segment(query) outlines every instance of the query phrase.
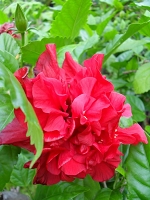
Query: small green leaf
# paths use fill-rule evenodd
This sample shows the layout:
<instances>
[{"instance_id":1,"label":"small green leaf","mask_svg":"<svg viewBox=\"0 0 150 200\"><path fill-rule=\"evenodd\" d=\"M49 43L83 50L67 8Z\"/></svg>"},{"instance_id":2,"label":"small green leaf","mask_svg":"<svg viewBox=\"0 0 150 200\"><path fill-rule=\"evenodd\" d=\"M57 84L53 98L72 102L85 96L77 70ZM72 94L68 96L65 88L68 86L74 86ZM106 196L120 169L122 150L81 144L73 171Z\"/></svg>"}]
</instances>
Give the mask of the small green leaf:
<instances>
[{"instance_id":1,"label":"small green leaf","mask_svg":"<svg viewBox=\"0 0 150 200\"><path fill-rule=\"evenodd\" d=\"M67 51L71 53L72 53L75 48L76 48L77 44L70 44L72 45L67 45L59 48L57 52L58 61L59 67L60 65L61 67L64 60L66 51L67 53Z\"/></svg>"},{"instance_id":2,"label":"small green leaf","mask_svg":"<svg viewBox=\"0 0 150 200\"><path fill-rule=\"evenodd\" d=\"M106 61L111 55L112 54L113 54L116 49L125 41L141 29L146 26L150 23L150 19L148 19L148 20L142 23L136 23L129 25L129 26L126 32L120 37L118 39L108 51L108 52L105 56L105 63Z\"/></svg>"},{"instance_id":3,"label":"small green leaf","mask_svg":"<svg viewBox=\"0 0 150 200\"><path fill-rule=\"evenodd\" d=\"M14 168L11 175L10 180L13 185L18 186L24 187L28 187L31 183L35 174L35 170L31 169L28 169L24 168L25 161L26 163L28 160L25 155L22 154L22 153L18 155L18 161L14 167Z\"/></svg>"},{"instance_id":4,"label":"small green leaf","mask_svg":"<svg viewBox=\"0 0 150 200\"><path fill-rule=\"evenodd\" d=\"M31 163L31 167L34 164L41 154L43 147L43 133L38 121L38 120L33 109L31 105L27 99L25 94L21 86L17 80L11 72L1 63L0 64L0 84L4 91L10 95L11 102L14 108L21 108L26 117L26 119L28 126L27 136L30 136L30 143L35 145L36 150L37 150L35 155Z\"/></svg>"},{"instance_id":5,"label":"small green leaf","mask_svg":"<svg viewBox=\"0 0 150 200\"><path fill-rule=\"evenodd\" d=\"M145 127L145 131L149 132L147 133L150 134L150 126L148 125L146 126Z\"/></svg>"},{"instance_id":6,"label":"small green leaf","mask_svg":"<svg viewBox=\"0 0 150 200\"><path fill-rule=\"evenodd\" d=\"M97 194L94 200L110 200L110 195L111 197L112 190L108 188L103 188L105 189L100 190Z\"/></svg>"},{"instance_id":7,"label":"small green leaf","mask_svg":"<svg viewBox=\"0 0 150 200\"><path fill-rule=\"evenodd\" d=\"M127 173L125 171L121 166L120 164L116 169L117 173L118 172L125 177L125 173Z\"/></svg>"},{"instance_id":8,"label":"small green leaf","mask_svg":"<svg viewBox=\"0 0 150 200\"><path fill-rule=\"evenodd\" d=\"M92 48L99 40L99 37L96 33L94 34L86 40L82 42L79 42L76 46L76 47L73 52L73 53L78 61L79 59L84 52L88 49Z\"/></svg>"},{"instance_id":9,"label":"small green leaf","mask_svg":"<svg viewBox=\"0 0 150 200\"><path fill-rule=\"evenodd\" d=\"M132 59L128 62L126 66L126 70L137 70L138 68L138 61L136 57L132 57Z\"/></svg>"},{"instance_id":10,"label":"small green leaf","mask_svg":"<svg viewBox=\"0 0 150 200\"><path fill-rule=\"evenodd\" d=\"M132 126L133 125L133 121L132 117L121 117L119 122L119 126L122 128L126 128Z\"/></svg>"},{"instance_id":11,"label":"small green leaf","mask_svg":"<svg viewBox=\"0 0 150 200\"><path fill-rule=\"evenodd\" d=\"M120 191L121 190L113 190L110 197L110 200L123 200L123 197Z\"/></svg>"},{"instance_id":12,"label":"small green leaf","mask_svg":"<svg viewBox=\"0 0 150 200\"><path fill-rule=\"evenodd\" d=\"M97 182L92 179L90 175L87 175L86 178L82 179L84 180L80 179L76 179L74 182L89 189L89 190L81 194L75 198L74 199L74 200L78 200L82 199L86 200L90 200L94 199L98 191L101 189L100 186L99 182Z\"/></svg>"},{"instance_id":13,"label":"small green leaf","mask_svg":"<svg viewBox=\"0 0 150 200\"><path fill-rule=\"evenodd\" d=\"M6 125L12 121L14 117L14 109L12 104L10 100L10 98L8 94L0 94L0 117L1 115L0 120L0 131L4 129Z\"/></svg>"},{"instance_id":14,"label":"small green leaf","mask_svg":"<svg viewBox=\"0 0 150 200\"><path fill-rule=\"evenodd\" d=\"M100 35L100 37L103 32L105 28L111 19L115 14L115 12L112 12L115 10L111 10L108 12L103 16L101 16L101 20L99 24L98 25L96 30L99 35Z\"/></svg>"},{"instance_id":15,"label":"small green leaf","mask_svg":"<svg viewBox=\"0 0 150 200\"><path fill-rule=\"evenodd\" d=\"M8 22L8 18L6 14L1 10L0 11L0 24L2 24L6 22Z\"/></svg>"},{"instance_id":16,"label":"small green leaf","mask_svg":"<svg viewBox=\"0 0 150 200\"><path fill-rule=\"evenodd\" d=\"M56 36L69 38L73 39L74 38L78 35L80 29L83 27L86 22L91 2L90 0L75 0L77 1L72 0L68 0L64 5L62 9L58 15L57 15L55 20L53 21L52 26L50 31L52 36Z\"/></svg>"},{"instance_id":17,"label":"small green leaf","mask_svg":"<svg viewBox=\"0 0 150 200\"><path fill-rule=\"evenodd\" d=\"M111 81L113 84L116 90L117 89L118 89L125 86L127 83L128 82L123 79L119 78L117 79L111 79Z\"/></svg>"},{"instance_id":18,"label":"small green leaf","mask_svg":"<svg viewBox=\"0 0 150 200\"><path fill-rule=\"evenodd\" d=\"M136 96L130 95L126 95L126 102L130 104L131 106L133 117L132 116L133 120L135 120L136 122L140 122L142 121L146 118L145 111L145 107L141 99Z\"/></svg>"},{"instance_id":19,"label":"small green leaf","mask_svg":"<svg viewBox=\"0 0 150 200\"><path fill-rule=\"evenodd\" d=\"M141 66L140 67L137 71L135 75L133 84L135 93L140 94L146 92L150 90L150 63L147 63Z\"/></svg>"},{"instance_id":20,"label":"small green leaf","mask_svg":"<svg viewBox=\"0 0 150 200\"><path fill-rule=\"evenodd\" d=\"M0 35L0 50L2 51L6 51L13 55L14 56L16 56L20 51L20 49L17 43L14 38L10 35L6 33L4 33Z\"/></svg>"},{"instance_id":21,"label":"small green leaf","mask_svg":"<svg viewBox=\"0 0 150 200\"><path fill-rule=\"evenodd\" d=\"M18 154L20 153L20 148L19 148L12 146L8 145L10 146L0 146L0 191L2 191L6 183L8 183L10 179L10 176L12 172L13 168L16 163L18 158Z\"/></svg>"},{"instance_id":22,"label":"small green leaf","mask_svg":"<svg viewBox=\"0 0 150 200\"><path fill-rule=\"evenodd\" d=\"M58 182L60 183L50 186L48 186L38 185L35 196L33 200L40 200L38 199L47 200L65 200L70 200L82 193L88 190L84 187L79 185L72 182L69 183L65 182Z\"/></svg>"},{"instance_id":23,"label":"small green leaf","mask_svg":"<svg viewBox=\"0 0 150 200\"><path fill-rule=\"evenodd\" d=\"M150 152L150 139L148 135L148 145L140 144L136 146L130 146L129 153L129 154L126 160L126 176L129 195L129 200L136 199L140 199L145 200L149 199L150 195Z\"/></svg>"},{"instance_id":24,"label":"small green leaf","mask_svg":"<svg viewBox=\"0 0 150 200\"><path fill-rule=\"evenodd\" d=\"M3 63L13 74L18 68L19 70L19 63L18 62L13 55L6 51L1 51L0 49L0 62Z\"/></svg>"}]
</instances>

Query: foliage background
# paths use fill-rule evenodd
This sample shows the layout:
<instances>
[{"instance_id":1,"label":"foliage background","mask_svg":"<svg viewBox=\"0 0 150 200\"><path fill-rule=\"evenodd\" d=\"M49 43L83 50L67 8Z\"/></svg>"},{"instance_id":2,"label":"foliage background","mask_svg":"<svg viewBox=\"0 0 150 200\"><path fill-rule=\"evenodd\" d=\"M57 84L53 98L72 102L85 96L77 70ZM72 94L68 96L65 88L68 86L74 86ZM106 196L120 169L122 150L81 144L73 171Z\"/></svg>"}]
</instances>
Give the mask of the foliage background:
<instances>
[{"instance_id":1,"label":"foliage background","mask_svg":"<svg viewBox=\"0 0 150 200\"><path fill-rule=\"evenodd\" d=\"M122 121L122 126L126 127L131 125L134 122L138 122L146 132L149 141L150 127L150 27L150 2L147 0L142 1L120 0L76 0L30 1L18 1L0 0L0 24L13 21L16 4L19 3L22 7L32 28L27 32L25 44L22 48L19 40L17 41L7 34L0 35L0 62L4 63L0 65L0 117L0 131L14 118L13 109L21 106L21 101L26 101L23 97L18 85L11 86L10 95L7 94L8 87L11 83L15 84L12 73L20 67L20 58L16 57L21 54L24 65L28 65L32 68L35 64L39 55L43 52L47 43L56 43L57 47L57 53L59 64L61 67L65 52L69 51L75 60L82 64L83 60L87 59L96 53L100 52L105 54L105 59L102 71L114 85L116 90L126 96L126 102L131 103L133 115L132 119ZM34 200L39 199L50 200L57 199L64 200L77 199L91 200L108 199L112 200L131 199L149 199L150 193L150 144L140 144L136 146L122 146L122 150L124 155L121 165L117 168L115 177L104 183L96 183L89 177L83 180L76 180L72 183L66 183L62 182L52 186L32 185L32 181L35 171L30 169L24 169L23 164L32 157L29 153L22 149L10 146L0 146L0 190L9 189L13 186L20 186L23 193L27 193ZM39 138L35 137L32 130L33 127L38 129L38 125L36 122L36 116L32 121L33 115L29 114L32 108L28 108L22 107L30 124L29 134L33 143L35 143L39 154L42 147L38 143L41 139L41 134L39 129ZM18 90L20 95L18 96Z\"/></svg>"}]
</instances>

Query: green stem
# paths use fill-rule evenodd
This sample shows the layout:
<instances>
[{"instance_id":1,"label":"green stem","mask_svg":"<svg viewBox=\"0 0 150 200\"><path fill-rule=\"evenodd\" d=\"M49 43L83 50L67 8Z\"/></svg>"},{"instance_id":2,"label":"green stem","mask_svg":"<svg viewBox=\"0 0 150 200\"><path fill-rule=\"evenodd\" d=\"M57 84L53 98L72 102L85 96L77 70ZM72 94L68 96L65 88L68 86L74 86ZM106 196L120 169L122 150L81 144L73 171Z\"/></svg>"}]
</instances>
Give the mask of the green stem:
<instances>
[{"instance_id":1,"label":"green stem","mask_svg":"<svg viewBox=\"0 0 150 200\"><path fill-rule=\"evenodd\" d=\"M22 39L22 48L24 46L25 42L25 32L23 32L21 33Z\"/></svg>"},{"instance_id":2,"label":"green stem","mask_svg":"<svg viewBox=\"0 0 150 200\"><path fill-rule=\"evenodd\" d=\"M105 180L103 183L102 181L102 183L105 189L106 187L107 189L107 184Z\"/></svg>"},{"instance_id":3,"label":"green stem","mask_svg":"<svg viewBox=\"0 0 150 200\"><path fill-rule=\"evenodd\" d=\"M22 43L22 48L25 44L25 32L23 32L21 33ZM21 53L21 67L23 67L23 63L22 52Z\"/></svg>"},{"instance_id":4,"label":"green stem","mask_svg":"<svg viewBox=\"0 0 150 200\"><path fill-rule=\"evenodd\" d=\"M117 184L119 181L119 173L116 173L115 176L115 181L113 185L113 189L116 189Z\"/></svg>"}]
</instances>

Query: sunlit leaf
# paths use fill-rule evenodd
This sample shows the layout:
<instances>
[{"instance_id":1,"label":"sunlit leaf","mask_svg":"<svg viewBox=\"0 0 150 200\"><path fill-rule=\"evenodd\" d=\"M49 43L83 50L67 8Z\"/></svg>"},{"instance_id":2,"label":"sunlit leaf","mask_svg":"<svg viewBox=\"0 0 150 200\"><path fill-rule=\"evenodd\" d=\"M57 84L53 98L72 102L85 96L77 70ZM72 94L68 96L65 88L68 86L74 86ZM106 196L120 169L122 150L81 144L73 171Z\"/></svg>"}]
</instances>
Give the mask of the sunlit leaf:
<instances>
[{"instance_id":1,"label":"sunlit leaf","mask_svg":"<svg viewBox=\"0 0 150 200\"><path fill-rule=\"evenodd\" d=\"M138 94L140 94L146 92L150 90L150 63L147 63L141 66L140 67L135 74L134 80L133 84L135 92Z\"/></svg>"},{"instance_id":2,"label":"sunlit leaf","mask_svg":"<svg viewBox=\"0 0 150 200\"><path fill-rule=\"evenodd\" d=\"M121 117L119 123L119 127L124 128L125 128L129 127L133 125L133 121L132 117Z\"/></svg>"},{"instance_id":3,"label":"sunlit leaf","mask_svg":"<svg viewBox=\"0 0 150 200\"><path fill-rule=\"evenodd\" d=\"M100 37L103 32L105 28L111 19L115 14L115 13L116 12L112 13L113 10L111 10L107 13L106 14L107 17L104 18L104 16L100 17L102 18L100 23L98 25L96 30L99 35L100 35Z\"/></svg>"},{"instance_id":4,"label":"sunlit leaf","mask_svg":"<svg viewBox=\"0 0 150 200\"><path fill-rule=\"evenodd\" d=\"M111 49L109 49L107 54L105 56L105 61L109 58L114 51L125 41L130 37L140 30L141 29L146 26L150 23L150 20L146 21L142 23L136 23L129 25L129 26L126 32L120 37L119 38L114 44Z\"/></svg>"},{"instance_id":5,"label":"sunlit leaf","mask_svg":"<svg viewBox=\"0 0 150 200\"><path fill-rule=\"evenodd\" d=\"M10 100L10 98L8 94L0 94L0 117L1 115L0 120L0 131L4 129L6 125L12 121L14 117L14 109L12 104Z\"/></svg>"},{"instance_id":6,"label":"sunlit leaf","mask_svg":"<svg viewBox=\"0 0 150 200\"><path fill-rule=\"evenodd\" d=\"M0 49L0 62L3 63L13 74L19 67L19 63L18 62L13 55L6 51L1 51Z\"/></svg>"},{"instance_id":7,"label":"sunlit leaf","mask_svg":"<svg viewBox=\"0 0 150 200\"><path fill-rule=\"evenodd\" d=\"M21 86L17 80L11 72L1 63L0 64L0 84L4 91L8 93L10 96L11 102L14 108L18 108L20 107L24 114L25 114L27 123L28 123L28 129L27 136L31 136L30 137L31 144L34 144L36 148L37 151L35 156L33 160L32 161L31 165L33 165L40 155L42 151L43 145L43 133L40 126L37 118L31 105L27 99L25 94Z\"/></svg>"},{"instance_id":8,"label":"sunlit leaf","mask_svg":"<svg viewBox=\"0 0 150 200\"><path fill-rule=\"evenodd\" d=\"M20 49L17 43L14 38L10 35L6 33L4 33L0 35L0 50L2 51L6 51L13 55L14 56L16 56L20 51Z\"/></svg>"},{"instance_id":9,"label":"sunlit leaf","mask_svg":"<svg viewBox=\"0 0 150 200\"><path fill-rule=\"evenodd\" d=\"M1 10L0 11L0 24L2 24L6 22L8 22L8 18L6 14Z\"/></svg>"},{"instance_id":10,"label":"sunlit leaf","mask_svg":"<svg viewBox=\"0 0 150 200\"><path fill-rule=\"evenodd\" d=\"M70 38L74 38L78 35L79 31L84 25L86 22L91 2L90 0L75 0L77 1L72 0L68 0L64 5L62 9L58 15L57 15L55 20L53 21L52 26L50 32L52 36L56 36Z\"/></svg>"}]
</instances>

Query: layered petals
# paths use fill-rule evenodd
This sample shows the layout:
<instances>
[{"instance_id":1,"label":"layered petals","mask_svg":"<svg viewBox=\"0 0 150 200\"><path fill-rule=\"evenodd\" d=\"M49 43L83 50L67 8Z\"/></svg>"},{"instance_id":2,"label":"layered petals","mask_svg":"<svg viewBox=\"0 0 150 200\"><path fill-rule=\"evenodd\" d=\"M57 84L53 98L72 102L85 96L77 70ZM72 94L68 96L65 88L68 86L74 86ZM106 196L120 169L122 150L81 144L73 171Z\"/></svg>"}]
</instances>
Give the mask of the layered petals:
<instances>
[{"instance_id":1,"label":"layered petals","mask_svg":"<svg viewBox=\"0 0 150 200\"><path fill-rule=\"evenodd\" d=\"M147 139L145 134L143 130L139 124L135 124L130 127L126 128L122 128L118 127L116 132L116 136L117 140L119 140L121 143L126 144L133 144L135 145L139 143L140 142L147 143Z\"/></svg>"}]
</instances>

